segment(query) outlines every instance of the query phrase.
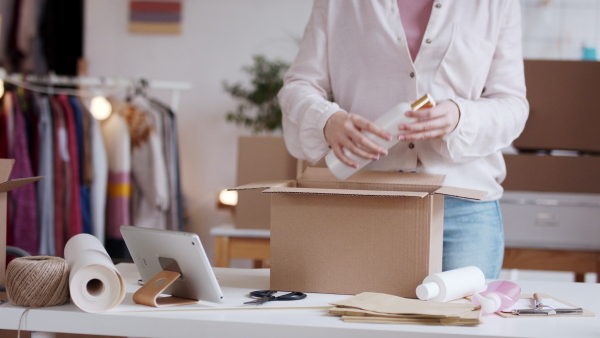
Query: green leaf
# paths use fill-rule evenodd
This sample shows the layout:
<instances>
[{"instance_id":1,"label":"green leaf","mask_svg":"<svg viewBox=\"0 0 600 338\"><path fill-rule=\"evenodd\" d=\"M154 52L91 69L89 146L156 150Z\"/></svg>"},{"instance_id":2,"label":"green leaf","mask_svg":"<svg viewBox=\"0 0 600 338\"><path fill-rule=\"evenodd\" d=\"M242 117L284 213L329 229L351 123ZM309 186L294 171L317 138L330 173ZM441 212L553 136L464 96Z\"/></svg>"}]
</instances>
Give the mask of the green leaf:
<instances>
[{"instance_id":1,"label":"green leaf","mask_svg":"<svg viewBox=\"0 0 600 338\"><path fill-rule=\"evenodd\" d=\"M250 78L250 86L246 87L241 83L230 84L225 81L222 82L223 89L227 92L240 103L235 111L226 112L226 121L241 125L252 130L255 134L267 131L274 131L282 128L282 121L281 110L277 99L277 95L283 85L283 78L290 65L286 62L279 60L268 60L264 55L254 55L252 65L241 68Z\"/></svg>"}]
</instances>

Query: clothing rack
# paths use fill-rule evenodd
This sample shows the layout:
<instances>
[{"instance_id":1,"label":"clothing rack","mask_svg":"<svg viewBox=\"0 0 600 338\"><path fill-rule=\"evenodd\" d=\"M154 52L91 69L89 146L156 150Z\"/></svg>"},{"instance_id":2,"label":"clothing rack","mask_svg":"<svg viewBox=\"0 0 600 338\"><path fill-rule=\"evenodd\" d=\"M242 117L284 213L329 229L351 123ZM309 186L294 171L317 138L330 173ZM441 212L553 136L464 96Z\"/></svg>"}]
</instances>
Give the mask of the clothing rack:
<instances>
[{"instance_id":1,"label":"clothing rack","mask_svg":"<svg viewBox=\"0 0 600 338\"><path fill-rule=\"evenodd\" d=\"M82 87L103 89L124 88L136 88L166 90L171 90L171 101L170 106L173 111L177 111L180 97L180 92L184 90L191 90L193 85L189 82L153 80L149 80L142 78L134 78L130 79L122 78L91 77L83 76L64 76L51 73L47 75L34 75L14 73L9 75L4 68L0 68L0 78L6 82L21 87L50 94L68 91L64 89L56 89L51 86L65 86ZM30 87L36 85L36 89ZM47 86L47 88L42 87Z\"/></svg>"}]
</instances>

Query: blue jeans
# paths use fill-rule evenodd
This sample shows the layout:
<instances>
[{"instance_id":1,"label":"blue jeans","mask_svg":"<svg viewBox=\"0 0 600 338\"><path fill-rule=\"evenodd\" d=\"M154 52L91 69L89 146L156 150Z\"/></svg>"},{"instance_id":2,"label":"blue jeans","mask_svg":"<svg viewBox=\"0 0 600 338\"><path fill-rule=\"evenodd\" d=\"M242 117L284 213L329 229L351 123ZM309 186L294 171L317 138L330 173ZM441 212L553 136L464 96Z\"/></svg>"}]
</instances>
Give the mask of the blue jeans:
<instances>
[{"instance_id":1,"label":"blue jeans","mask_svg":"<svg viewBox=\"0 0 600 338\"><path fill-rule=\"evenodd\" d=\"M443 256L443 271L474 265L481 269L487 279L497 279L501 270L504 251L504 235L501 212L498 201L482 202L477 202L446 196L444 203L444 233Z\"/></svg>"}]
</instances>

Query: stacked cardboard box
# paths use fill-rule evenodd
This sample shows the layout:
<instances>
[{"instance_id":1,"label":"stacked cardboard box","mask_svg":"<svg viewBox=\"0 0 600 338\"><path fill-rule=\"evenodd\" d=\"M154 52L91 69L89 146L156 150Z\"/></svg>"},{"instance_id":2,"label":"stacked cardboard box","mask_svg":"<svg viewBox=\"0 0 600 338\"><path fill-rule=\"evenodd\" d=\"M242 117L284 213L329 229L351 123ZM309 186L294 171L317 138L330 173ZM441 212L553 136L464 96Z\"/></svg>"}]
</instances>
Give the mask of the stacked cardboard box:
<instances>
[{"instance_id":1,"label":"stacked cardboard box","mask_svg":"<svg viewBox=\"0 0 600 338\"><path fill-rule=\"evenodd\" d=\"M289 179L295 178L297 161L287 151L283 138L275 136L241 136L238 141L237 186L253 182ZM269 229L270 217L270 198L259 191L238 191L238 202L234 214L234 221L236 228L247 229Z\"/></svg>"},{"instance_id":2,"label":"stacked cardboard box","mask_svg":"<svg viewBox=\"0 0 600 338\"><path fill-rule=\"evenodd\" d=\"M525 71L528 99L530 106L530 114L523 134L513 143L520 153L504 156L507 168L507 176L503 184L506 191L501 203L505 222L506 246L511 247L557 249L600 249L592 244L600 231L597 220L600 214L597 200L600 193L600 134L596 128L600 123L600 114L595 103L597 89L600 85L600 62L576 61L525 60Z\"/></svg>"}]
</instances>

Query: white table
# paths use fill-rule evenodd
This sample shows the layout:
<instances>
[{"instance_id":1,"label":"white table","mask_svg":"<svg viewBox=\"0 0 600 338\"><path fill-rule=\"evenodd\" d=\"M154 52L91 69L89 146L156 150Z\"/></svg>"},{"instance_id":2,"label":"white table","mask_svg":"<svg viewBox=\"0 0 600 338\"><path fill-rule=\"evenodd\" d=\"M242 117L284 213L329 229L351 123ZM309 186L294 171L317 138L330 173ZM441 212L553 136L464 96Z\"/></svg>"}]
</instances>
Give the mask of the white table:
<instances>
[{"instance_id":1,"label":"white table","mask_svg":"<svg viewBox=\"0 0 600 338\"><path fill-rule=\"evenodd\" d=\"M484 323L476 327L454 327L415 325L345 323L337 317L328 315L325 308L299 309L274 309L258 308L227 310L163 311L90 314L83 312L70 303L62 306L30 310L22 326L23 330L31 331L145 337L342 337L455 337L600 337L600 317L583 317L561 318L544 317L509 319L492 315L483 317ZM542 292L600 314L600 284L544 282L521 282L520 284L524 293ZM233 291L246 288L257 289L268 289L269 269L260 270L216 268L216 273L227 297ZM0 305L0 329L16 330L24 309L7 304ZM119 264L119 268L126 280L128 292L135 291L137 276L132 264Z\"/></svg>"}]
</instances>

